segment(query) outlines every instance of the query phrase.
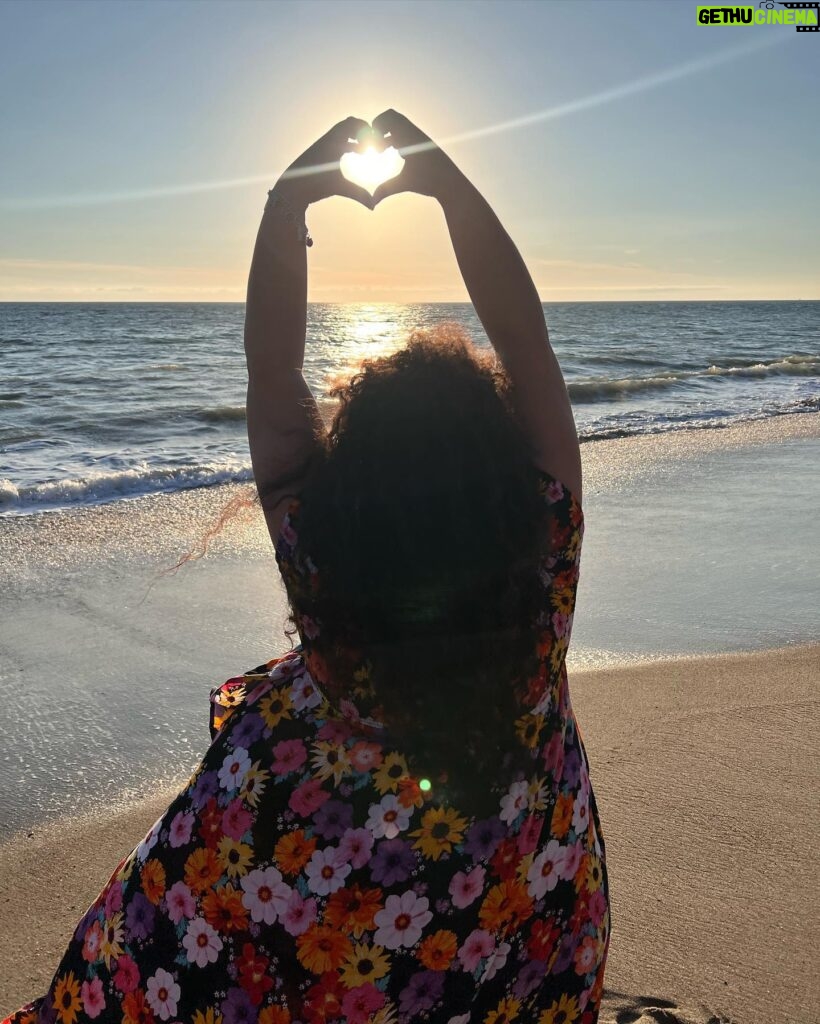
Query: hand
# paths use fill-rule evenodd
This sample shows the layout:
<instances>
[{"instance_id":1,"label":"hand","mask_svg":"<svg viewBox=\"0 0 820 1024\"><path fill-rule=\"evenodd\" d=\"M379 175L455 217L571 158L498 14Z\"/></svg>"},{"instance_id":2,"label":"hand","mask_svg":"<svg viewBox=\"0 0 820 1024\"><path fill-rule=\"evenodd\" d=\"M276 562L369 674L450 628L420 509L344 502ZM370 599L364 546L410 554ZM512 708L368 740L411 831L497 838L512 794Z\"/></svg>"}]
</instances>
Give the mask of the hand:
<instances>
[{"instance_id":1,"label":"hand","mask_svg":"<svg viewBox=\"0 0 820 1024\"><path fill-rule=\"evenodd\" d=\"M367 190L347 180L341 173L339 161L344 153L358 149L372 140L373 129L363 120L352 116L338 123L312 145L289 166L276 185L277 191L281 190L291 202L305 208L310 204L335 195L347 197L355 200L372 210L374 206L373 198Z\"/></svg>"},{"instance_id":2,"label":"hand","mask_svg":"<svg viewBox=\"0 0 820 1024\"><path fill-rule=\"evenodd\" d=\"M403 192L411 192L441 198L449 187L459 179L460 173L453 161L423 132L405 116L389 108L373 120L373 129L377 140L376 144L382 148L393 145L405 160L403 170L395 177L379 185L373 195L373 207L388 196Z\"/></svg>"}]
</instances>

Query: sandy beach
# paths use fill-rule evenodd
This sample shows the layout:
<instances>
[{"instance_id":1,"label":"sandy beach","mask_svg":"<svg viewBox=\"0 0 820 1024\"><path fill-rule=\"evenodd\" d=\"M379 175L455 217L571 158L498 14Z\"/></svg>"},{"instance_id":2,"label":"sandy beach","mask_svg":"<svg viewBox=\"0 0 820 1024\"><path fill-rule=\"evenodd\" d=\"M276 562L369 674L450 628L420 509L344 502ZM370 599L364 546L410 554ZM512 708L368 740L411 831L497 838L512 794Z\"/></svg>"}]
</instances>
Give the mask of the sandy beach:
<instances>
[{"instance_id":1,"label":"sandy beach","mask_svg":"<svg viewBox=\"0 0 820 1024\"><path fill-rule=\"evenodd\" d=\"M607 997L602 1020L610 1024L639 1021L731 1021L746 1024L807 1024L818 1019L820 988L813 966L820 935L816 908L820 894L820 866L813 838L820 809L820 767L816 738L820 646L802 646L764 652L680 659L572 673L570 688L590 758L605 834L612 891L613 935L606 981ZM121 857L139 841L171 797L171 789L111 814L34 828L0 846L0 874L3 884L0 930L0 1009L7 1011L45 990L73 927Z\"/></svg>"}]
</instances>

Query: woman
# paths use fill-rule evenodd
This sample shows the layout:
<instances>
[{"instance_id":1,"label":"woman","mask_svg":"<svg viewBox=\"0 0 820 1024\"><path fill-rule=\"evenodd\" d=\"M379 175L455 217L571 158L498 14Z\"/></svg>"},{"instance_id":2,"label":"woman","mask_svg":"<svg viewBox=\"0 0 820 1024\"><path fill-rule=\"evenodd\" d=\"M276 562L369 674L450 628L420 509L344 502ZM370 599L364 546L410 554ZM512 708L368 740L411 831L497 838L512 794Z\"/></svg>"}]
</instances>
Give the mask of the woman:
<instances>
[{"instance_id":1,"label":"woman","mask_svg":"<svg viewBox=\"0 0 820 1024\"><path fill-rule=\"evenodd\" d=\"M220 686L211 695L212 744L195 774L136 850L124 860L78 926L46 996L9 1018L23 1021L189 1021L200 1024L442 1021L451 1024L594 1022L598 1016L610 930L604 847L585 754L569 699L565 661L572 623L583 527L580 454L572 412L534 285L516 249L487 204L446 155L403 116L388 110L369 126L353 117L338 125L306 152L272 189L258 235L248 287L245 342L249 374L247 418L255 481L302 642L294 650ZM350 381L334 389L341 402L328 435L302 374L306 327L306 207L330 195L346 195L370 207L399 191L415 191L440 201L467 289L500 361L478 355L456 326L414 334L404 351L366 363ZM340 176L338 160L373 135L405 156L403 172L370 195Z\"/></svg>"}]
</instances>

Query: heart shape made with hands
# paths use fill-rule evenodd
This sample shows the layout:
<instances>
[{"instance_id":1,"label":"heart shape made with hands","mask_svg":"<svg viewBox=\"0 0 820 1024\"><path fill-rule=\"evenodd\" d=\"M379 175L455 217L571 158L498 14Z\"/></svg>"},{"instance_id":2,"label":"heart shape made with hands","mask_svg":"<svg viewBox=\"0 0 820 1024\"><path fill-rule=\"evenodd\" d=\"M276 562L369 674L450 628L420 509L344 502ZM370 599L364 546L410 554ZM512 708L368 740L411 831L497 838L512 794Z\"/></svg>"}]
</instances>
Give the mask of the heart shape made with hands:
<instances>
[{"instance_id":1,"label":"heart shape made with hands","mask_svg":"<svg viewBox=\"0 0 820 1024\"><path fill-rule=\"evenodd\" d=\"M397 176L404 167L405 161L396 148L391 146L379 152L371 145L363 153L351 152L345 153L340 159L340 171L347 180L364 188L372 195L380 184Z\"/></svg>"}]
</instances>

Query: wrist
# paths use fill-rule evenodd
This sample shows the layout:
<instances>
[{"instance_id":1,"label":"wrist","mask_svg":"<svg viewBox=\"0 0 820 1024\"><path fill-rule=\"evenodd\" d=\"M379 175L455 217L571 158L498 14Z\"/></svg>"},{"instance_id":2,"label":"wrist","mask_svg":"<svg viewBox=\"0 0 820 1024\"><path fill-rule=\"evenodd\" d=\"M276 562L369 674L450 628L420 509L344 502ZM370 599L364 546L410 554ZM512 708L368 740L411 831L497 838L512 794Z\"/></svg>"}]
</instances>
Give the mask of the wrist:
<instances>
[{"instance_id":1,"label":"wrist","mask_svg":"<svg viewBox=\"0 0 820 1024\"><path fill-rule=\"evenodd\" d=\"M432 196L445 208L452 205L458 198L464 195L466 188L470 183L466 177L449 157L442 153L443 162L439 171L436 176L436 185Z\"/></svg>"}]
</instances>

